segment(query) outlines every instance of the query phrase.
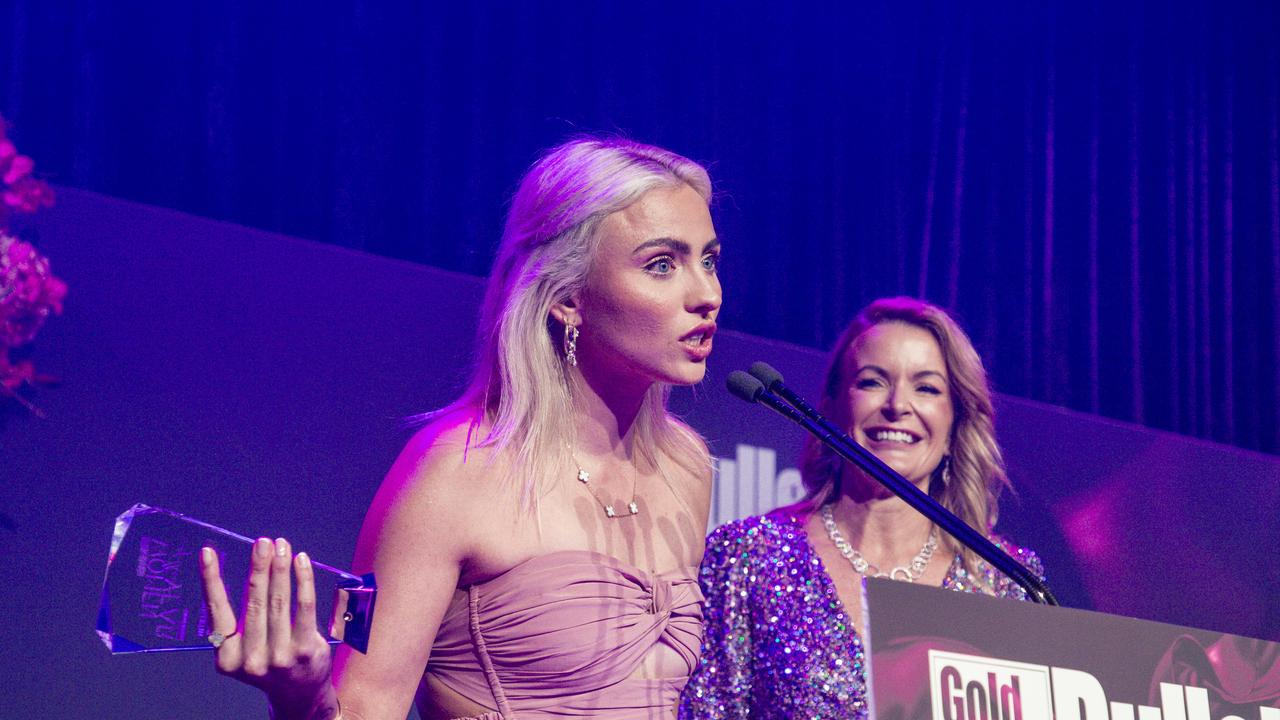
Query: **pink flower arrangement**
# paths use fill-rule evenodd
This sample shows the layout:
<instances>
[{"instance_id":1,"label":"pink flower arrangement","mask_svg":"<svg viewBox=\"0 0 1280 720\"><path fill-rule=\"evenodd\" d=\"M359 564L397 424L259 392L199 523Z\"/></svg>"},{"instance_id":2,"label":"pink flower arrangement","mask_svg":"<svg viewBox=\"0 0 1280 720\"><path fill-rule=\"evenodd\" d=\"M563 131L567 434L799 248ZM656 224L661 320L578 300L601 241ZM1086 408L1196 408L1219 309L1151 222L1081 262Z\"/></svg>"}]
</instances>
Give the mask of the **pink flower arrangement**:
<instances>
[{"instance_id":1,"label":"pink flower arrangement","mask_svg":"<svg viewBox=\"0 0 1280 720\"><path fill-rule=\"evenodd\" d=\"M0 117L0 396L9 396L40 416L40 411L17 392L24 386L53 383L54 378L38 374L30 360L12 360L10 353L14 349L31 342L50 314L61 314L67 285L51 274L48 259L38 253L34 247L8 233L9 219L14 213L32 213L43 207L51 207L55 198L49 184L33 177L34 162L29 157L18 154L15 145L6 137L6 125Z\"/></svg>"},{"instance_id":2,"label":"pink flower arrangement","mask_svg":"<svg viewBox=\"0 0 1280 720\"><path fill-rule=\"evenodd\" d=\"M0 223L7 227L8 215L12 212L32 213L43 207L52 207L54 199L53 192L47 183L33 177L34 162L30 157L18 154L15 146L6 136L6 125L0 116L0 184L3 188L2 193L3 207Z\"/></svg>"}]
</instances>

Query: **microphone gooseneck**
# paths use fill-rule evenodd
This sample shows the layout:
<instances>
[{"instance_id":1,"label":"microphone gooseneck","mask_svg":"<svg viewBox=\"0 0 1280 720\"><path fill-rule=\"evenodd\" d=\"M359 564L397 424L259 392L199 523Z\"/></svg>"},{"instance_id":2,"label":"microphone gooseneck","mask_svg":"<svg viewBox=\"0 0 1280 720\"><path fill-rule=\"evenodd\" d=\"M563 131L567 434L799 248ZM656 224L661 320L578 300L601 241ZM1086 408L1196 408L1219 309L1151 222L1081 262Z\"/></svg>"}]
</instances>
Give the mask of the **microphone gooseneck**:
<instances>
[{"instance_id":1,"label":"microphone gooseneck","mask_svg":"<svg viewBox=\"0 0 1280 720\"><path fill-rule=\"evenodd\" d=\"M729 391L747 402L764 404L808 431L846 460L850 461L924 515L963 545L969 548L1026 590L1030 598L1042 604L1060 605L1044 582L980 533L899 474L829 421L797 394L787 388L780 373L766 363L756 362L751 366L749 374L738 370L731 373L727 381Z\"/></svg>"},{"instance_id":2,"label":"microphone gooseneck","mask_svg":"<svg viewBox=\"0 0 1280 720\"><path fill-rule=\"evenodd\" d=\"M762 361L757 361L750 366L749 374L761 382L770 391L781 397L807 417L815 419L825 420L820 413L806 402L803 397L787 388L783 382L782 375L770 365Z\"/></svg>"}]
</instances>

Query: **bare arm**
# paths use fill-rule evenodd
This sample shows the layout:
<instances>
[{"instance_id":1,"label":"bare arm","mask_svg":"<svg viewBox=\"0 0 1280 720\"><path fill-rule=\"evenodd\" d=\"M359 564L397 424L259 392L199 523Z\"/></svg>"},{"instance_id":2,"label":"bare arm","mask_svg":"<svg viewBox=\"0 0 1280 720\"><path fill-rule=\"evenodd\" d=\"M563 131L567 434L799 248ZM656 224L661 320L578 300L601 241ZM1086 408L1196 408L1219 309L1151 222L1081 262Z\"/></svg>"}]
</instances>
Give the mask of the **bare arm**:
<instances>
[{"instance_id":1,"label":"bare arm","mask_svg":"<svg viewBox=\"0 0 1280 720\"><path fill-rule=\"evenodd\" d=\"M467 473L462 465L462 446L450 440L433 437L427 431L414 438L393 466L374 499L359 536L354 564L358 572L374 571L379 581L379 595L368 655L357 653L344 646L339 648L334 666L334 683L341 698L345 716L367 720L404 719L423 674L438 627L455 590L465 557L469 538Z\"/></svg>"},{"instance_id":2,"label":"bare arm","mask_svg":"<svg viewBox=\"0 0 1280 720\"><path fill-rule=\"evenodd\" d=\"M334 720L341 700L341 716L350 720L404 720L424 670L440 622L458 582L470 538L467 485L461 444L454 440L457 428L443 423L424 430L411 440L384 480L365 519L357 546L355 569L377 573L379 597L367 656L341 646L334 657L316 626L314 587L309 561L303 553L294 557L287 542L260 540L254 546L244 612L237 623L220 577L216 557L210 552L202 553L203 578L215 628L228 636L215 653L218 671L264 690L277 720ZM296 621L290 621L290 570L297 576Z\"/></svg>"}]
</instances>

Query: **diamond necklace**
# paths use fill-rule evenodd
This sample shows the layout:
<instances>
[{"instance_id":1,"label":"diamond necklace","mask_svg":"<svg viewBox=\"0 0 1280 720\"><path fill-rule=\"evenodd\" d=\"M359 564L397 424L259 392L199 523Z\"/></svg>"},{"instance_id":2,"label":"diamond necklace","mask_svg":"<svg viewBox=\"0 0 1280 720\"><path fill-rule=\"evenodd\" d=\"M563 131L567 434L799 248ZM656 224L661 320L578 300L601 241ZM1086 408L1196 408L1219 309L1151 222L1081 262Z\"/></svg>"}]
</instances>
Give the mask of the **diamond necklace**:
<instances>
[{"instance_id":1,"label":"diamond necklace","mask_svg":"<svg viewBox=\"0 0 1280 720\"><path fill-rule=\"evenodd\" d=\"M597 492L595 488L590 482L590 473L583 469L571 451L571 456L577 468L577 479L590 493L596 501L602 507L607 518L614 519L620 517L612 504L606 503ZM631 500L626 504L627 516L638 515L639 511L636 499L637 471L633 461L632 465L633 473Z\"/></svg>"},{"instance_id":2,"label":"diamond necklace","mask_svg":"<svg viewBox=\"0 0 1280 720\"><path fill-rule=\"evenodd\" d=\"M873 577L887 577L891 579L914 582L922 576L938 544L938 532L936 526L932 526L928 538L920 551L907 566L896 566L887 573L883 572L876 566L868 562L844 537L836 525L832 509L832 503L822 505L821 511L823 524L829 537L842 556L849 561L855 571L861 575Z\"/></svg>"}]
</instances>

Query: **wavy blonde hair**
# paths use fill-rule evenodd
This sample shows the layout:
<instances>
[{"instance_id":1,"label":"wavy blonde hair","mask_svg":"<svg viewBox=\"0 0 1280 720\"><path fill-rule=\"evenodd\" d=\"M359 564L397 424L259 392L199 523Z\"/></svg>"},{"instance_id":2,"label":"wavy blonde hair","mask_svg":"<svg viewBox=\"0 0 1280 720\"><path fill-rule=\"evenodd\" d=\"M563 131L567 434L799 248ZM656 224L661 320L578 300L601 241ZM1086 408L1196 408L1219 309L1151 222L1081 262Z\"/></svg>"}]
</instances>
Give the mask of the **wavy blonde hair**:
<instances>
[{"instance_id":1,"label":"wavy blonde hair","mask_svg":"<svg viewBox=\"0 0 1280 720\"><path fill-rule=\"evenodd\" d=\"M874 300L855 317L835 345L826 374L818 409L825 414L835 413L850 379L842 376L845 358L861 336L872 327L887 322L898 322L928 330L937 341L945 361L954 411L948 459L933 470L928 493L972 527L989 537L998 518L998 498L1001 492L1010 488L1001 451L995 437L993 407L987 377L981 360L967 335L944 310L916 298L899 297ZM819 506L839 493L843 475L850 467L814 437L807 438L802 455L802 476L809 501ZM962 560L974 579L981 580L980 558L954 541L949 535L943 540L951 550L962 553ZM950 482L942 483L944 464L950 463Z\"/></svg>"},{"instance_id":2,"label":"wavy blonde hair","mask_svg":"<svg viewBox=\"0 0 1280 720\"><path fill-rule=\"evenodd\" d=\"M663 149L622 138L577 137L546 152L525 175L513 198L498 253L485 291L477 340L478 354L468 390L443 412L466 408L485 420L489 430L475 445L489 448L506 461L508 480L519 483L522 506L536 512L540 481L573 466L569 448L574 442L569 382L565 374L561 346L564 328L550 316L552 307L583 288L598 244L598 228L605 217L629 206L650 190L688 185L710 203L712 187L706 170L691 160ZM711 462L700 436L666 412L669 385L657 384L649 390L634 421L635 449L644 460L661 471L667 458L694 473L707 471Z\"/></svg>"}]
</instances>

